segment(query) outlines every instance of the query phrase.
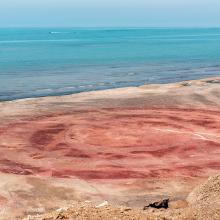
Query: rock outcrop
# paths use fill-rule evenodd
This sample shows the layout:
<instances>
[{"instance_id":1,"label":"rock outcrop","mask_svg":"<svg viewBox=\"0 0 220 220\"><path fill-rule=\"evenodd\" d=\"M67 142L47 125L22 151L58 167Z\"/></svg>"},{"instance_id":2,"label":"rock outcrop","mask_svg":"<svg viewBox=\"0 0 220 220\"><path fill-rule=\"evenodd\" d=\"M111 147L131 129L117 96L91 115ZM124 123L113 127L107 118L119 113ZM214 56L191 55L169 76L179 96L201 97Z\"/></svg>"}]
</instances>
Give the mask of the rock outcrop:
<instances>
[{"instance_id":1,"label":"rock outcrop","mask_svg":"<svg viewBox=\"0 0 220 220\"><path fill-rule=\"evenodd\" d=\"M71 206L67 208L62 209L40 216L30 216L23 220L55 220L59 219L84 220L108 220L112 219L129 220L220 220L220 175L215 176L211 177L203 184L198 186L191 192L187 198L188 204L186 207L173 208L171 207L167 209L158 209L158 207L162 208L166 208L168 204L168 200L163 200L160 202L149 205L145 211L136 209L121 207L115 207L107 205L105 206L96 206L90 202L79 203L75 203Z\"/></svg>"}]
</instances>

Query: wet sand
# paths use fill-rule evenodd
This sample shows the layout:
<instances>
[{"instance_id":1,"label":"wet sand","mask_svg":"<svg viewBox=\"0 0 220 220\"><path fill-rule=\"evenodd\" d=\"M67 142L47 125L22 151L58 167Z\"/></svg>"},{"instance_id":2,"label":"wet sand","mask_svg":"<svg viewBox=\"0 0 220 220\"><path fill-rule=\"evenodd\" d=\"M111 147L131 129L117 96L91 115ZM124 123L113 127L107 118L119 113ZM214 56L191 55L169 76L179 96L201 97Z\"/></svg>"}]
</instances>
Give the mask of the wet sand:
<instances>
[{"instance_id":1,"label":"wet sand","mask_svg":"<svg viewBox=\"0 0 220 220\"><path fill-rule=\"evenodd\" d=\"M150 85L84 93L65 96L28 99L0 103L0 183L0 202L2 219L8 219L26 215L40 213L63 206L76 200L80 201L91 200L97 202L106 200L115 205L127 205L141 208L148 201L162 197L168 197L172 199L184 199L194 186L200 183L209 176L219 172L220 168L220 77L200 80L162 85Z\"/></svg>"}]
</instances>

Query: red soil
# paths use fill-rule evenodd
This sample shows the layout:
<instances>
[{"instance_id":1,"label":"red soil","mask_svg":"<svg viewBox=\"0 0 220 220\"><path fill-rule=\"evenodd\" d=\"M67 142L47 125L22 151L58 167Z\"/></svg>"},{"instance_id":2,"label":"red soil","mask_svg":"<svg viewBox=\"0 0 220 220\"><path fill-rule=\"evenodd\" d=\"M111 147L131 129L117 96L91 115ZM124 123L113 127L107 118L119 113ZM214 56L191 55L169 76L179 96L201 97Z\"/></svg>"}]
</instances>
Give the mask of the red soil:
<instances>
[{"instance_id":1,"label":"red soil","mask_svg":"<svg viewBox=\"0 0 220 220\"><path fill-rule=\"evenodd\" d=\"M130 108L122 107L120 108L110 108L80 111L80 114L74 111L67 114L52 115L35 118L30 118L22 123L11 123L1 128L0 139L0 171L6 173L11 173L25 175L31 175L35 174L42 175L47 171L54 177L69 178L81 178L86 180L105 179L130 179L175 178L187 178L208 176L209 174L220 170L220 111L173 108L160 109L154 108Z\"/></svg>"}]
</instances>

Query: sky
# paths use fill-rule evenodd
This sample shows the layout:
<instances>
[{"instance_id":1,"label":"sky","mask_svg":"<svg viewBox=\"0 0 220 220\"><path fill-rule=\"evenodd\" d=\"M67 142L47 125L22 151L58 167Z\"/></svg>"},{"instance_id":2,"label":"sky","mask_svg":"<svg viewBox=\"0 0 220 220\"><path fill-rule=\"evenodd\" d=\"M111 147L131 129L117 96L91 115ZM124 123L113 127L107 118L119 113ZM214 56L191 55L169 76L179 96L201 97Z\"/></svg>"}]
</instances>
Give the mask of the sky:
<instances>
[{"instance_id":1,"label":"sky","mask_svg":"<svg viewBox=\"0 0 220 220\"><path fill-rule=\"evenodd\" d=\"M64 26L77 27L171 27L220 27L220 0L0 0L0 27L60 27Z\"/></svg>"}]
</instances>

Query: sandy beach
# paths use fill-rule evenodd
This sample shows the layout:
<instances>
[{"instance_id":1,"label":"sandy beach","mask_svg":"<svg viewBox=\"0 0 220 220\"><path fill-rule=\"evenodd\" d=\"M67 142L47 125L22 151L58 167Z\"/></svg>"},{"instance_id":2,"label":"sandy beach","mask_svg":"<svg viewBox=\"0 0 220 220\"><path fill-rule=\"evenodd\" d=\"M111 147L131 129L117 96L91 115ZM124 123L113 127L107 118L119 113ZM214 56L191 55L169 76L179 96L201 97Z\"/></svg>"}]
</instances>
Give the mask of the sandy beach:
<instances>
[{"instance_id":1,"label":"sandy beach","mask_svg":"<svg viewBox=\"0 0 220 220\"><path fill-rule=\"evenodd\" d=\"M107 201L112 205L120 205L141 208L149 201L167 197L173 200L185 200L194 187L203 182L210 176L219 173L220 169L220 77L168 84L157 84L82 93L64 96L23 99L14 101L0 102L0 207L0 219L19 219L28 215L36 215L62 207L76 201L83 202L87 200L97 203Z\"/></svg>"}]
</instances>

